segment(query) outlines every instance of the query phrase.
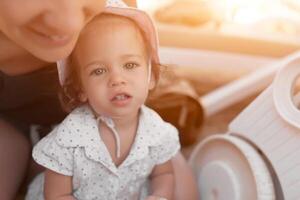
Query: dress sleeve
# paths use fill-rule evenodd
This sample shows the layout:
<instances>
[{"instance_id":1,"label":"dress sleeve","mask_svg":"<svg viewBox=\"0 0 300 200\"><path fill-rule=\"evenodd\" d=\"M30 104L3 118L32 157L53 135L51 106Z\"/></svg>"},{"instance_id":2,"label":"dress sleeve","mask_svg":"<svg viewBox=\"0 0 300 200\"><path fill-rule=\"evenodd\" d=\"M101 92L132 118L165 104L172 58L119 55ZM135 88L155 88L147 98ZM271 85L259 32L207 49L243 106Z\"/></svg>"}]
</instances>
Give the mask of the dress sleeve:
<instances>
[{"instance_id":1,"label":"dress sleeve","mask_svg":"<svg viewBox=\"0 0 300 200\"><path fill-rule=\"evenodd\" d=\"M34 146L32 155L35 161L39 164L47 168L60 174L62 174L68 176L72 176L73 174L73 148L67 147L62 146L58 144L55 138L56 134L56 129L55 129L45 137Z\"/></svg>"},{"instance_id":2,"label":"dress sleeve","mask_svg":"<svg viewBox=\"0 0 300 200\"><path fill-rule=\"evenodd\" d=\"M166 124L166 127L163 131L161 139L158 145L154 146L151 151L152 151L151 155L154 160L156 164L161 164L166 162L175 156L180 149L180 145L178 133L177 129L170 124Z\"/></svg>"}]
</instances>

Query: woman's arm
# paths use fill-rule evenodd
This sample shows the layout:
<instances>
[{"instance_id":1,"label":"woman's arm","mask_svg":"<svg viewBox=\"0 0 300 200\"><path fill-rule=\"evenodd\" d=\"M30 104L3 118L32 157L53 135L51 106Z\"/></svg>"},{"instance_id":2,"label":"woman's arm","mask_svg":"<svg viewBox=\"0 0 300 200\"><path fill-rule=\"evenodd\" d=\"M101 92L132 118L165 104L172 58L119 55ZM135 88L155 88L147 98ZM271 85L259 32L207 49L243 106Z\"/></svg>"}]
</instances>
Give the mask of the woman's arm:
<instances>
[{"instance_id":1,"label":"woman's arm","mask_svg":"<svg viewBox=\"0 0 300 200\"><path fill-rule=\"evenodd\" d=\"M173 198L175 184L174 183L175 180L174 175L172 163L171 161L168 161L164 163L156 166L150 176L151 182L151 186L152 192L148 199L160 199L157 197L165 198L168 200L172 200Z\"/></svg>"},{"instance_id":2,"label":"woman's arm","mask_svg":"<svg viewBox=\"0 0 300 200\"><path fill-rule=\"evenodd\" d=\"M67 176L60 174L48 169L46 169L45 174L44 192L45 200L76 200L72 195L72 178L71 176Z\"/></svg>"}]
</instances>

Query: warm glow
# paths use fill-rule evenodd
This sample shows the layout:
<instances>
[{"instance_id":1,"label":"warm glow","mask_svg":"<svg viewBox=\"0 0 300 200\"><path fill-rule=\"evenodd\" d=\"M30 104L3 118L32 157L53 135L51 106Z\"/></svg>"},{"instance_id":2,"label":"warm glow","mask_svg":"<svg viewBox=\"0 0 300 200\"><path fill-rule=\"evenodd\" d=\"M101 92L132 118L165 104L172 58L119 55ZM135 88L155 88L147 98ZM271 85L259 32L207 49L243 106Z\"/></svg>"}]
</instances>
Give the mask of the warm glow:
<instances>
[{"instance_id":1,"label":"warm glow","mask_svg":"<svg viewBox=\"0 0 300 200\"><path fill-rule=\"evenodd\" d=\"M282 4L280 0L227 0L226 5L227 3L227 18L226 20L238 23L247 24L254 23L266 18L273 17L278 17L278 15L282 12L283 12L282 8Z\"/></svg>"},{"instance_id":2,"label":"warm glow","mask_svg":"<svg viewBox=\"0 0 300 200\"><path fill-rule=\"evenodd\" d=\"M138 9L139 8L145 10L149 10L150 8L150 10L163 5L167 3L173 2L171 1L173 0L137 0Z\"/></svg>"},{"instance_id":3,"label":"warm glow","mask_svg":"<svg viewBox=\"0 0 300 200\"><path fill-rule=\"evenodd\" d=\"M291 7L295 7L296 4L294 2L300 1L300 0L198 0L209 4L215 11L215 17L219 19L224 22L231 22L241 24L250 24L258 22L262 20L278 18L291 19L296 21L300 21L300 13L290 9ZM145 10L151 10L163 5L167 3L171 3L173 1L198 1L196 0L137 0L138 7Z\"/></svg>"}]
</instances>

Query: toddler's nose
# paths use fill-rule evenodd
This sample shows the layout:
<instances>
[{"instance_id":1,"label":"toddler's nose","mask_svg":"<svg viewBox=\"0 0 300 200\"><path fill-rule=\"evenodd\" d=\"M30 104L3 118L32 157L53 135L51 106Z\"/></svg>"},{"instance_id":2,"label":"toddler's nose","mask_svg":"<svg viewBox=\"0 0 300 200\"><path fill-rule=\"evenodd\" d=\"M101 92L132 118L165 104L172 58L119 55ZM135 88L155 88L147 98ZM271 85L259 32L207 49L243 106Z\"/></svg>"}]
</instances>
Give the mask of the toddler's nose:
<instances>
[{"instance_id":1,"label":"toddler's nose","mask_svg":"<svg viewBox=\"0 0 300 200\"><path fill-rule=\"evenodd\" d=\"M126 82L123 76L118 72L113 72L110 74L109 85L110 87L114 87L124 85L126 84Z\"/></svg>"}]
</instances>

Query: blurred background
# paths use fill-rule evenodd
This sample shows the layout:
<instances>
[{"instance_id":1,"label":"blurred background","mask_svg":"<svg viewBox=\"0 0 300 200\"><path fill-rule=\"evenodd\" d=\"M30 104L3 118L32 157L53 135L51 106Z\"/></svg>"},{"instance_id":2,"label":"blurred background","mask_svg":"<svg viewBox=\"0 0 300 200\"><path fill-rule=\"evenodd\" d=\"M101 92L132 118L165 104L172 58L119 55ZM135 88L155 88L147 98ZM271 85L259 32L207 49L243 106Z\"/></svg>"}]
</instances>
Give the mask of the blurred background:
<instances>
[{"instance_id":1,"label":"blurred background","mask_svg":"<svg viewBox=\"0 0 300 200\"><path fill-rule=\"evenodd\" d=\"M198 183L201 196L205 199L233 199L234 194L238 194L240 190L231 190L226 187L237 180L240 186L248 189L258 188L259 183L273 186L276 199L299 199L299 161L296 156L288 161L279 160L275 162L272 158L279 155L278 149L289 151L284 158L289 158L299 152L299 146L293 150L288 140L295 141L296 135L292 137L287 135L288 131L283 131L282 138L275 137L269 129L256 133L251 131L259 127L258 123L249 128L241 129L228 129L228 125L271 83L280 65L278 61L300 50L300 0L137 0L137 6L150 14L154 20L157 27L160 46L160 53L161 63L169 65L173 75L161 89L161 93L173 92L172 98L159 98L160 102L153 103L165 120L172 122L179 129L183 153L191 161ZM255 179L255 185L250 186L246 183L251 179L236 178L239 171L245 173L249 170L236 168L236 163L242 163L243 159L239 162L232 162L231 158L249 158L247 153L243 154L240 148L237 154L230 153L226 154L228 147L227 143L219 143L217 138L225 137L225 133L235 134L241 139L251 143L255 153L264 160L268 173L262 172L262 167L254 167L249 172ZM241 121L234 122L236 127L242 126L243 121L247 124L255 119L263 124L265 119L270 119L270 110L267 117L253 114L251 119L248 112ZM277 145L269 153L265 150L270 144L269 140L288 145L284 146ZM281 169L281 162L287 164L290 175L280 173ZM290 92L296 94L300 89L300 77ZM257 135L261 133L273 136L258 144L260 139ZM262 181L258 181L256 174L269 174L272 180L266 178ZM245 196L235 199L255 199L241 192ZM265 187L256 190L268 194ZM218 177L218 182L210 184L214 177ZM250 112L261 111L263 106ZM266 99L272 101L271 92ZM253 139L248 140L251 134L256 134ZM236 174L231 176L227 168ZM203 139L213 135L207 141ZM270 196L265 196L268 199L274 199ZM223 179L219 177L232 177ZM248 162L254 164L254 160ZM217 173L225 169L221 174ZM226 183L221 186L218 183ZM200 145L195 149L196 144Z\"/></svg>"},{"instance_id":2,"label":"blurred background","mask_svg":"<svg viewBox=\"0 0 300 200\"><path fill-rule=\"evenodd\" d=\"M191 85L199 97L199 103L201 104L201 98L213 91L233 81L267 67L276 61L300 49L300 0L137 0L137 6L150 14L154 20L157 27L160 45L160 54L162 63L177 66L172 69L176 74L176 78L183 79ZM254 90L244 97L208 116L203 115L199 121L200 127L198 131L194 132L190 141L186 142L185 149L187 158L195 144L208 135L226 132L228 123L260 93L271 81L272 77L266 77L263 85L253 85ZM183 137L190 137L187 132Z\"/></svg>"},{"instance_id":3,"label":"blurred background","mask_svg":"<svg viewBox=\"0 0 300 200\"><path fill-rule=\"evenodd\" d=\"M300 42L299 36L300 32L300 0L150 0L137 0L138 7L151 13L157 24L159 32L160 41L163 46L170 46L194 48L212 50L243 53L255 55L276 56L281 56L291 52L299 48Z\"/></svg>"}]
</instances>

